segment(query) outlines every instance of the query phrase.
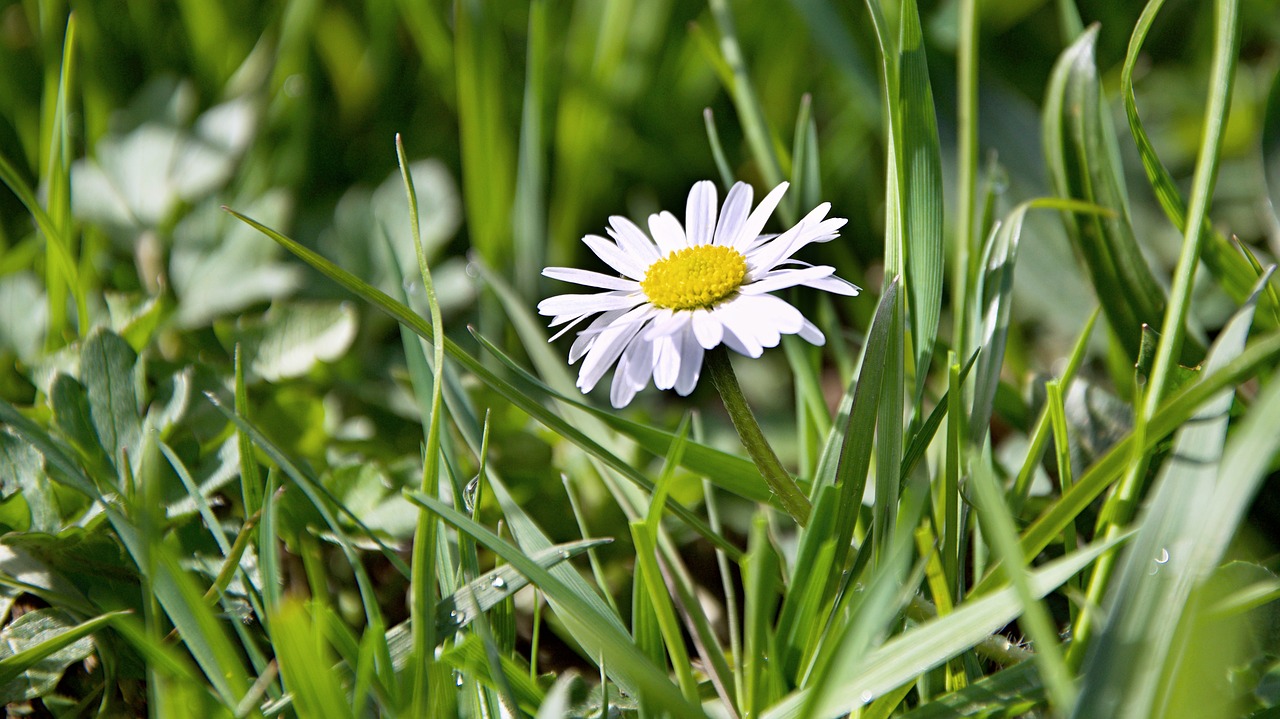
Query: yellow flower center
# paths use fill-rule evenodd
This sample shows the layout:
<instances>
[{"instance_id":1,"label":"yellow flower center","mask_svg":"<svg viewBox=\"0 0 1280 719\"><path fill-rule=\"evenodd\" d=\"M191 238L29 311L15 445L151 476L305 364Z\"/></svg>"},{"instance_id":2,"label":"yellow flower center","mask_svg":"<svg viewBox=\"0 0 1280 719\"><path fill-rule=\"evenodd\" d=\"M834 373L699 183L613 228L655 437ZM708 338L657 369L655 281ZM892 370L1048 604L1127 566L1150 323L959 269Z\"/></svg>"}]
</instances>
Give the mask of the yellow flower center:
<instances>
[{"instance_id":1,"label":"yellow flower center","mask_svg":"<svg viewBox=\"0 0 1280 719\"><path fill-rule=\"evenodd\" d=\"M711 307L737 290L745 278L747 269L745 258L741 253L729 247L716 245L700 245L675 251L651 265L641 283L641 287L652 305L675 310L686 310Z\"/></svg>"}]
</instances>

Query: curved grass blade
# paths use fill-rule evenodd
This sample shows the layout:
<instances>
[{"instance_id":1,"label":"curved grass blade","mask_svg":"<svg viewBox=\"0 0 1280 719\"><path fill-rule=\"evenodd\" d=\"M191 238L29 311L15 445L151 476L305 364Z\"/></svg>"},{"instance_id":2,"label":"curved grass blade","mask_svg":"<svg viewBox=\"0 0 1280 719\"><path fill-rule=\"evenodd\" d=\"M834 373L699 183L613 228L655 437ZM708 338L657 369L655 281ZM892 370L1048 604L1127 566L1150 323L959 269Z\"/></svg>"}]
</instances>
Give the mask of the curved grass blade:
<instances>
[{"instance_id":1,"label":"curved grass blade","mask_svg":"<svg viewBox=\"0 0 1280 719\"><path fill-rule=\"evenodd\" d=\"M438 601L436 611L436 625L440 637L455 633L466 627L474 618L477 612L484 612L510 596L528 584L528 579L509 563L483 574L459 588L456 592ZM613 542L612 538L600 538L566 543L547 548L527 555L529 559L546 570L585 552L591 548Z\"/></svg>"},{"instance_id":2,"label":"curved grass blade","mask_svg":"<svg viewBox=\"0 0 1280 719\"><path fill-rule=\"evenodd\" d=\"M1151 0L1144 9L1132 33L1121 74L1121 91L1129 127L1145 172L1157 199L1168 218L1180 232L1185 232L1187 209L1176 183L1156 152L1146 132L1137 109L1134 85L1134 74L1146 37L1165 0ZM1232 247L1229 241L1215 230L1206 218L1201 230L1204 240L1201 259L1225 291L1239 304L1246 301L1259 274L1246 257ZM1267 310L1256 319L1260 327L1271 328L1276 326L1275 314L1278 309L1274 298L1269 293L1258 301ZM1280 122L1269 115L1263 127L1263 151L1264 169L1271 171L1276 169L1267 164L1269 123Z\"/></svg>"},{"instance_id":3,"label":"curved grass blade","mask_svg":"<svg viewBox=\"0 0 1280 719\"><path fill-rule=\"evenodd\" d=\"M443 520L474 539L512 565L541 589L557 609L558 616L579 643L602 664L606 664L610 673L616 673L629 681L631 688L654 707L660 707L678 717L703 717L701 710L686 701L665 675L637 650L630 637L616 627L615 623L600 615L594 606L583 601L577 594L516 548L507 543L488 529L474 522L436 499L417 492L409 492L405 497L435 513Z\"/></svg>"},{"instance_id":4,"label":"curved grass blade","mask_svg":"<svg viewBox=\"0 0 1280 719\"><path fill-rule=\"evenodd\" d=\"M1074 248L1084 265L1115 334L1131 360L1138 358L1142 325L1159 326L1165 313L1166 298L1140 250L1130 222L1128 201L1121 178L1115 132L1105 111L1095 58L1098 27L1091 27L1061 55L1050 78L1043 116L1045 153L1053 188L1059 197L1084 201L1113 210L1115 215L1078 218L1064 214L1063 221ZM1183 364L1194 365L1203 354L1203 349L1188 341L1181 354Z\"/></svg>"},{"instance_id":5,"label":"curved grass blade","mask_svg":"<svg viewBox=\"0 0 1280 719\"><path fill-rule=\"evenodd\" d=\"M988 431L1002 368L1010 320L1014 274L1025 215L1032 209L1049 208L1075 213L1102 215L1114 214L1107 209L1087 203L1068 199L1042 198L1021 203L993 228L992 235L986 246L973 298L977 305L972 308L970 324L974 334L970 346L980 349L969 424L971 443L980 444Z\"/></svg>"},{"instance_id":6,"label":"curved grass blade","mask_svg":"<svg viewBox=\"0 0 1280 719\"><path fill-rule=\"evenodd\" d=\"M533 398L499 377L445 336L443 344L445 352L480 380L538 421L595 457L629 481L651 492L653 484L632 466L550 411ZM323 274L387 314L429 343L434 335L432 325L405 305L288 237L228 208L223 209L278 243ZM741 551L717 533L713 532L701 518L679 503L668 501L667 506L677 517L735 559L741 556Z\"/></svg>"}]
</instances>

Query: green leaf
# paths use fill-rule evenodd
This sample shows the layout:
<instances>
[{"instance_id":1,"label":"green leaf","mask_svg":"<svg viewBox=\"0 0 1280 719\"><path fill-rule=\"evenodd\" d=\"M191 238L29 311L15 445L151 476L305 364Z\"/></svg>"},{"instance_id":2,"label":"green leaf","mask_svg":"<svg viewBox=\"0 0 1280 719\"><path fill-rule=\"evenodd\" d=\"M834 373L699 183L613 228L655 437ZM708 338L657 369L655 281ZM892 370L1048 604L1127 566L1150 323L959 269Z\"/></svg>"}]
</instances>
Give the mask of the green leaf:
<instances>
[{"instance_id":1,"label":"green leaf","mask_svg":"<svg viewBox=\"0 0 1280 719\"><path fill-rule=\"evenodd\" d=\"M331 362L346 354L356 336L357 320L355 308L348 303L326 302L275 304L258 320L238 323L235 343L244 348L250 360L249 367L262 378L272 382L306 375L318 362Z\"/></svg>"},{"instance_id":2,"label":"green leaf","mask_svg":"<svg viewBox=\"0 0 1280 719\"><path fill-rule=\"evenodd\" d=\"M265 244L249 229L229 220L211 204L202 204L185 216L173 230L173 246L169 260L169 277L178 300L174 320L180 327L193 328L207 326L216 318L245 310L258 303L287 296L301 286L304 278L301 268L281 261L279 249ZM289 198L284 192L277 191L264 193L246 203L248 210L272 223L285 223L290 215Z\"/></svg>"},{"instance_id":3,"label":"green leaf","mask_svg":"<svg viewBox=\"0 0 1280 719\"><path fill-rule=\"evenodd\" d=\"M24 701L43 696L53 690L65 670L72 664L86 659L95 649L90 635L122 613L105 614L78 625L67 611L55 608L44 608L25 613L0 631L0 702L11 703Z\"/></svg>"},{"instance_id":4,"label":"green leaf","mask_svg":"<svg viewBox=\"0 0 1280 719\"><path fill-rule=\"evenodd\" d=\"M115 463L103 447L93 420L87 389L71 375L58 373L51 382L49 402L53 412L53 425L76 452L82 464L104 487L115 483ZM91 496L95 490L83 490Z\"/></svg>"},{"instance_id":5,"label":"green leaf","mask_svg":"<svg viewBox=\"0 0 1280 719\"><path fill-rule=\"evenodd\" d=\"M55 532L62 526L57 504L48 481L43 459L36 449L4 429L0 429L0 500L8 499L15 494L20 493L29 511L29 524L22 529L39 532Z\"/></svg>"},{"instance_id":6,"label":"green leaf","mask_svg":"<svg viewBox=\"0 0 1280 719\"><path fill-rule=\"evenodd\" d=\"M134 371L138 356L123 338L106 330L98 329L89 335L81 350L81 376L87 393L92 421L102 446L113 460L117 459L121 450L125 450L136 468L141 444L142 428Z\"/></svg>"}]
</instances>

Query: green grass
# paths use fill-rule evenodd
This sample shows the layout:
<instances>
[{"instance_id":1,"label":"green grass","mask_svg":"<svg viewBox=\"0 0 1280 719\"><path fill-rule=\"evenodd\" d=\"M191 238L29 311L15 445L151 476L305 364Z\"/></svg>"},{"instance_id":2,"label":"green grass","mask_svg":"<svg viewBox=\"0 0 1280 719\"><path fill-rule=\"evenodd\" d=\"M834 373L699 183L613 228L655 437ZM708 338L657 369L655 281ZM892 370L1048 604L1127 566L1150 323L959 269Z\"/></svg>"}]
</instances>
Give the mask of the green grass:
<instances>
[{"instance_id":1,"label":"green grass","mask_svg":"<svg viewBox=\"0 0 1280 719\"><path fill-rule=\"evenodd\" d=\"M0 4L0 480L0 699L20 716L750 717L807 719L969 716L1262 717L1280 711L1275 482L1280 475L1280 298L1272 272L1280 228L1280 21L1270 0L1163 3L828 2L682 4L633 0L279 3L131 2L126 10L51 1ZM793 184L768 232L783 231L821 201L849 220L839 239L803 253L866 289L854 299L800 289L787 297L825 332L822 348L789 337L758 360L712 355L692 396L646 389L623 411L577 391L566 340L551 343L537 301L566 290L538 274L544 264L599 267L578 240L617 216L681 211L692 181L752 182L758 197L784 179Z\"/></svg>"}]
</instances>

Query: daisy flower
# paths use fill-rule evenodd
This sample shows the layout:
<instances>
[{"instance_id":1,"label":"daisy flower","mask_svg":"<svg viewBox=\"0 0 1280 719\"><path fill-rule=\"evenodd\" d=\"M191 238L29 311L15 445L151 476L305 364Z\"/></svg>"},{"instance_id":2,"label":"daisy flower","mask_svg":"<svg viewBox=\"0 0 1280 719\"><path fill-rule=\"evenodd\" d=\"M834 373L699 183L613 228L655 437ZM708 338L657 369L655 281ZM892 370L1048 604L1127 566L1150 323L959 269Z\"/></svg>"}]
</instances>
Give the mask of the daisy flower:
<instances>
[{"instance_id":1,"label":"daisy flower","mask_svg":"<svg viewBox=\"0 0 1280 719\"><path fill-rule=\"evenodd\" d=\"M824 344L824 334L792 305L769 292L800 285L853 297L860 288L836 276L833 266L812 266L791 257L807 244L834 239L847 220L827 217L831 204L823 203L781 235L760 235L789 184L776 186L752 211L752 186L736 182L719 208L716 187L711 181L700 181L689 192L684 225L666 210L648 218L649 235L625 217L612 216L607 238L588 234L582 241L620 276L567 267L547 267L544 276L605 291L586 294L562 294L543 300L538 306L539 314L552 317L550 327L564 325L553 340L592 315L599 315L579 334L569 353L570 364L583 360L576 386L589 393L616 362L610 397L613 407L624 408L651 378L657 388L688 395L698 383L704 352L720 345L754 358L778 344L782 334L796 334L814 344Z\"/></svg>"}]
</instances>

